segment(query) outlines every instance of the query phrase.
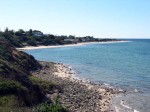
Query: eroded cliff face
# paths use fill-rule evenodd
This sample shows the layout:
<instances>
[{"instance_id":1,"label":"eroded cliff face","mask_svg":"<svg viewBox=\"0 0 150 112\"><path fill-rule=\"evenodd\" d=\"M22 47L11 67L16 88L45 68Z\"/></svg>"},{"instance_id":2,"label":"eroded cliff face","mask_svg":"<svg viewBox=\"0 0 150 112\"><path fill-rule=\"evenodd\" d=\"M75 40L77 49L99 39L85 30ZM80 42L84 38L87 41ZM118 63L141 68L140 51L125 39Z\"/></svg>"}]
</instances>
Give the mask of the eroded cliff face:
<instances>
[{"instance_id":1,"label":"eroded cliff face","mask_svg":"<svg viewBox=\"0 0 150 112\"><path fill-rule=\"evenodd\" d=\"M33 56L27 54L21 51L17 51L12 45L7 42L3 41L0 41L0 77L3 78L12 78L16 75L20 74L25 75L29 75L29 71L35 70L41 67L39 63L35 60Z\"/></svg>"},{"instance_id":2,"label":"eroded cliff face","mask_svg":"<svg viewBox=\"0 0 150 112\"><path fill-rule=\"evenodd\" d=\"M37 103L41 102L44 97L45 94L40 86L34 84L30 78L30 71L33 71L41 68L41 65L39 64L37 60L35 60L33 56L27 54L21 51L17 51L11 44L5 41L0 41L0 95L3 96L14 95L16 98L19 105L24 106L22 105L30 106Z\"/></svg>"}]
</instances>

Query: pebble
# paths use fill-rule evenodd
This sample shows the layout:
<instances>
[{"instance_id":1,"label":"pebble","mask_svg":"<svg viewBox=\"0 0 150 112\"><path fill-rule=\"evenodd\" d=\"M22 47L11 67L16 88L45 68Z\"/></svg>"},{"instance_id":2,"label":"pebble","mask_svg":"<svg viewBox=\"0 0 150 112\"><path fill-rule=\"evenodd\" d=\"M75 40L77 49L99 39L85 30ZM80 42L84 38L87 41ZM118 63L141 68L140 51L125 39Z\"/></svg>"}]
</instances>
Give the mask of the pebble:
<instances>
[{"instance_id":1,"label":"pebble","mask_svg":"<svg viewBox=\"0 0 150 112\"><path fill-rule=\"evenodd\" d=\"M61 88L61 92L55 90L54 93L48 94L48 96L49 98L51 94L51 97L55 95L52 94L59 94L60 98L60 103L70 111L73 112L100 112L105 111L103 112L108 112L109 108L110 96L116 91L113 91L113 89L106 88L106 87L102 89L105 89L105 93L103 93L103 94L97 91L99 87L100 89L101 87L101 85L93 84L92 88L90 90L82 81L74 80L74 81L69 78L62 78L55 75L54 73L60 71L68 73L73 74L72 70L68 67L64 65L59 63L47 62L40 61L40 64L43 66L41 70L36 71L33 73L32 74L38 77L51 82L54 83L59 84ZM59 65L58 67L57 69L55 65ZM106 99L103 99L104 98Z\"/></svg>"}]
</instances>

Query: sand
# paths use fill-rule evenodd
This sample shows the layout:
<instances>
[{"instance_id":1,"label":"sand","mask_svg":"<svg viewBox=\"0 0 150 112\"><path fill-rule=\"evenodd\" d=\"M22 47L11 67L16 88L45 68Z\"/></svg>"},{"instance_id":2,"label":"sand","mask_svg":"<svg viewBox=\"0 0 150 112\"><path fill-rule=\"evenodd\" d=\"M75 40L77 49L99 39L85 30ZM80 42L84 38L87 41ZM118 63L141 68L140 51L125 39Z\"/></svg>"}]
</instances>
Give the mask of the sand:
<instances>
[{"instance_id":1,"label":"sand","mask_svg":"<svg viewBox=\"0 0 150 112\"><path fill-rule=\"evenodd\" d=\"M45 46L26 46L22 48L16 48L19 50L30 50L41 49L50 48L54 48L67 47L77 46L81 46L91 44L104 44L117 43L126 42L130 42L128 41L110 41L108 42L88 42L73 44L63 45L59 45Z\"/></svg>"}]
</instances>

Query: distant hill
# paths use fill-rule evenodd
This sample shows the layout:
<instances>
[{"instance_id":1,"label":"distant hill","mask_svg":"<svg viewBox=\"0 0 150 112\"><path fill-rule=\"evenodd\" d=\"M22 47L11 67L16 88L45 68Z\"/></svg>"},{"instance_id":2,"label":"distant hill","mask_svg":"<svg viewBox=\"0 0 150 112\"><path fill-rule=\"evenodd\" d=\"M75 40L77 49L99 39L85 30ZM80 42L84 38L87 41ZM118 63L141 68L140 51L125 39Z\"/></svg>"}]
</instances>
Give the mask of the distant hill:
<instances>
[{"instance_id":1,"label":"distant hill","mask_svg":"<svg viewBox=\"0 0 150 112\"><path fill-rule=\"evenodd\" d=\"M0 31L0 40L4 40L10 42L13 46L18 47L30 46L47 45L59 45L70 44L74 44L82 42L97 42L112 41L116 41L116 39L103 39L95 38L92 36L78 37L71 35L67 36L65 35L57 36L59 35L48 34L44 34L43 32L36 30L29 29L31 30L27 31L22 30L24 29L17 30L19 31L10 30L7 28L6 27L5 31Z\"/></svg>"}]
</instances>

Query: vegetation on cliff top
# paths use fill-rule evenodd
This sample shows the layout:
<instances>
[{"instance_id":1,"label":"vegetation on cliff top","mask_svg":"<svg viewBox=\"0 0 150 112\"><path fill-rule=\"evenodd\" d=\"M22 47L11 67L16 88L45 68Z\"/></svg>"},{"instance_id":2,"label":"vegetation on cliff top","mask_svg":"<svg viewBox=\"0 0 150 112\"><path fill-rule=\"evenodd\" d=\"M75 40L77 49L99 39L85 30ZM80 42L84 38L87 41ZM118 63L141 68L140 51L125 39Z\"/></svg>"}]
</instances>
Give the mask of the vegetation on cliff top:
<instances>
[{"instance_id":1,"label":"vegetation on cliff top","mask_svg":"<svg viewBox=\"0 0 150 112\"><path fill-rule=\"evenodd\" d=\"M67 36L65 35L57 36L59 35L47 34L43 34L43 32L36 30L29 29L31 30L27 31L22 30L24 29L17 30L19 31L10 30L7 28L6 27L5 31L0 31L0 40L4 40L10 42L13 46L18 47L30 46L45 45L59 45L76 43L83 42L93 42L97 41L95 42L108 41L113 41L116 39L101 39L95 38L92 36L78 37L71 35Z\"/></svg>"}]
</instances>

